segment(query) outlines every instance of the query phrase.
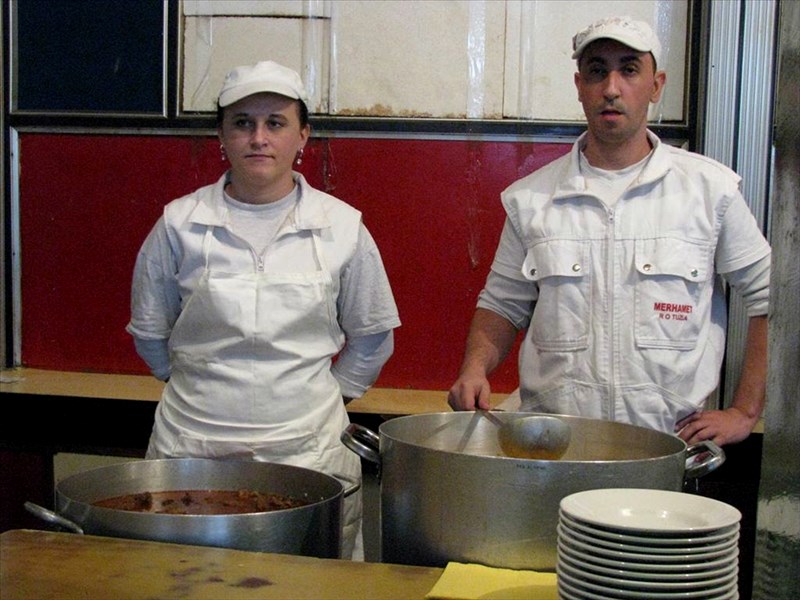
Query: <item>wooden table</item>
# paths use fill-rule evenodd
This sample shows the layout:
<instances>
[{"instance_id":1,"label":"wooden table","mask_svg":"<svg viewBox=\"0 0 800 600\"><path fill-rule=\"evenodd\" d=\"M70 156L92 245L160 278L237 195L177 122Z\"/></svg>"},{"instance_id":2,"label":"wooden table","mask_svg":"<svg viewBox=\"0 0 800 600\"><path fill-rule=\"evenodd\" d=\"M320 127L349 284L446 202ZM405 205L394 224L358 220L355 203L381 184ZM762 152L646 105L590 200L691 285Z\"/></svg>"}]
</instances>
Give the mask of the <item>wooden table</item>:
<instances>
[{"instance_id":1,"label":"wooden table","mask_svg":"<svg viewBox=\"0 0 800 600\"><path fill-rule=\"evenodd\" d=\"M11 530L0 535L0 596L3 600L98 599L235 599L347 599L352 600L423 599L442 575L443 569L293 556L62 533L27 530Z\"/></svg>"}]
</instances>

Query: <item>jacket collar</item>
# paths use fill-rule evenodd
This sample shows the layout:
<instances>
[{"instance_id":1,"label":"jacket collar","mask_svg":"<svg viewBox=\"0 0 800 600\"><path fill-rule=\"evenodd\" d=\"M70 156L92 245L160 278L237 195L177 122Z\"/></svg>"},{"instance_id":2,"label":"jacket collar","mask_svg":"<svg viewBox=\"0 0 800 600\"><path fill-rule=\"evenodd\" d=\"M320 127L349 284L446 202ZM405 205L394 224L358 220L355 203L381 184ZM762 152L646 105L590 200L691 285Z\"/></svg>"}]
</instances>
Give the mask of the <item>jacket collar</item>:
<instances>
[{"instance_id":1,"label":"jacket collar","mask_svg":"<svg viewBox=\"0 0 800 600\"><path fill-rule=\"evenodd\" d=\"M586 143L587 132L584 132L573 145L568 160L564 165L561 176L557 180L556 187L552 199L562 199L587 194L587 184L580 168L580 155ZM671 162L669 152L659 138L652 131L647 130L647 135L653 147L653 152L635 183L630 187L633 188L654 182L664 177L671 168Z\"/></svg>"},{"instance_id":2,"label":"jacket collar","mask_svg":"<svg viewBox=\"0 0 800 600\"><path fill-rule=\"evenodd\" d=\"M307 182L302 174L294 172L293 177L300 190L299 199L292 215L292 226L297 230L323 229L330 226L330 221L322 201L323 196L315 191ZM228 209L224 200L224 189L230 177L230 172L226 172L216 183L205 187L198 191L198 200L189 218L191 222L208 226L224 227L228 221L227 217Z\"/></svg>"}]
</instances>

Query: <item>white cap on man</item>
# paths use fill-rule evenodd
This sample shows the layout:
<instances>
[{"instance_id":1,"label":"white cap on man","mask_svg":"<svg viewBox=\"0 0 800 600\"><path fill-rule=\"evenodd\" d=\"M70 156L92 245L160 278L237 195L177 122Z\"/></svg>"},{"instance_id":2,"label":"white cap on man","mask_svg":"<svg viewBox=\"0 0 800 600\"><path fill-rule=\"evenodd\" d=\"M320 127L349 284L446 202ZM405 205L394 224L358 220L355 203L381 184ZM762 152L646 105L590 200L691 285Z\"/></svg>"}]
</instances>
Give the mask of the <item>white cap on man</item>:
<instances>
[{"instance_id":1,"label":"white cap on man","mask_svg":"<svg viewBox=\"0 0 800 600\"><path fill-rule=\"evenodd\" d=\"M646 22L633 20L630 16L604 18L579 31L573 38L573 51L572 58L579 61L584 50L593 42L600 39L611 39L619 42L639 52L649 52L653 55L656 65L660 64L661 45L657 36Z\"/></svg>"},{"instance_id":2,"label":"white cap on man","mask_svg":"<svg viewBox=\"0 0 800 600\"><path fill-rule=\"evenodd\" d=\"M263 61L254 65L242 66L235 68L227 74L218 101L220 107L225 107L255 93L267 92L276 93L291 98L300 100L308 105L308 97L302 81L298 73L291 69L272 61Z\"/></svg>"}]
</instances>

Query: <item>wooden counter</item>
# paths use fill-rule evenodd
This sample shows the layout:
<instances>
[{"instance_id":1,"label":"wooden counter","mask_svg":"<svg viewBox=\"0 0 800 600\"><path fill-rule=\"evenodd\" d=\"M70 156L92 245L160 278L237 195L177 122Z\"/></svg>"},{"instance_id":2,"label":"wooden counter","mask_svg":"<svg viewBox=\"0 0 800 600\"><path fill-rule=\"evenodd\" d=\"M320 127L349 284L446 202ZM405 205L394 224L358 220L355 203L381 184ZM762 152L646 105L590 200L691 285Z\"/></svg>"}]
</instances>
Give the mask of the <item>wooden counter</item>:
<instances>
[{"instance_id":1,"label":"wooden counter","mask_svg":"<svg viewBox=\"0 0 800 600\"><path fill-rule=\"evenodd\" d=\"M189 598L193 599L316 599L423 599L442 575L443 569L292 556L81 535L28 530L12 530L0 535L0 596L3 600L112 598L119 599Z\"/></svg>"},{"instance_id":2,"label":"wooden counter","mask_svg":"<svg viewBox=\"0 0 800 600\"><path fill-rule=\"evenodd\" d=\"M58 453L69 453L140 458L144 455L152 429L155 410L164 384L150 376L69 372L22 368L0 371L0 401L4 410L0 423L0 490L0 532L38 526L38 520L23 509L26 500L52 508L54 477L53 457ZM445 391L379 389L371 389L364 397L350 402L347 407L351 420L376 431L384 419L401 415L449 411ZM496 404L506 398L504 393L492 398Z\"/></svg>"},{"instance_id":3,"label":"wooden counter","mask_svg":"<svg viewBox=\"0 0 800 600\"><path fill-rule=\"evenodd\" d=\"M148 401L156 402L160 399L164 384L150 376L70 372L22 368L0 371L0 393L42 395L70 398L89 398L113 400ZM353 400L347 407L348 412L390 416L449 411L446 391L411 390L406 389L372 388L361 398ZM494 394L491 401L495 405L506 398L509 394Z\"/></svg>"}]
</instances>

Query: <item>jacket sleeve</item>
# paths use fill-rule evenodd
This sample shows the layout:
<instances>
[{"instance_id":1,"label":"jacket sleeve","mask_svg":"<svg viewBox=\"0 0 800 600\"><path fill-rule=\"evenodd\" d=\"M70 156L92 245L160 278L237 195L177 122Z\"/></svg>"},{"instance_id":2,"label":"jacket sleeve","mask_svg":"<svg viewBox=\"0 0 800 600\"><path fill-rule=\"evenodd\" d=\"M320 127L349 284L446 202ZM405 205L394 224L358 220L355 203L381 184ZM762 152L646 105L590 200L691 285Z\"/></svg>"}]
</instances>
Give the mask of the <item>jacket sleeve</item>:
<instances>
[{"instance_id":1,"label":"jacket sleeve","mask_svg":"<svg viewBox=\"0 0 800 600\"><path fill-rule=\"evenodd\" d=\"M148 366L153 376L162 381L168 381L171 371L168 350L168 340L162 339L151 340L134 337L134 342L137 353L140 357Z\"/></svg>"},{"instance_id":2,"label":"jacket sleeve","mask_svg":"<svg viewBox=\"0 0 800 600\"><path fill-rule=\"evenodd\" d=\"M393 330L349 339L333 367L332 372L339 383L343 397L348 398L357 398L362 396L375 382L383 366L394 351Z\"/></svg>"},{"instance_id":3,"label":"jacket sleeve","mask_svg":"<svg viewBox=\"0 0 800 600\"><path fill-rule=\"evenodd\" d=\"M769 254L757 262L743 268L725 274L724 278L742 298L749 317L767 315L769 306L771 256Z\"/></svg>"},{"instance_id":4,"label":"jacket sleeve","mask_svg":"<svg viewBox=\"0 0 800 600\"><path fill-rule=\"evenodd\" d=\"M174 324L180 313L180 295L176 274L177 270L176 261L170 246L163 217L155 226L144 243L138 255L134 269L131 297L131 318L126 330L133 336L137 352L157 378L164 380L169 377L169 363L167 345Z\"/></svg>"},{"instance_id":5,"label":"jacket sleeve","mask_svg":"<svg viewBox=\"0 0 800 600\"><path fill-rule=\"evenodd\" d=\"M340 274L340 289L337 301L338 318L343 331L348 339L387 331L400 326L400 320L390 284L378 247L366 227L361 223L355 252Z\"/></svg>"}]
</instances>

